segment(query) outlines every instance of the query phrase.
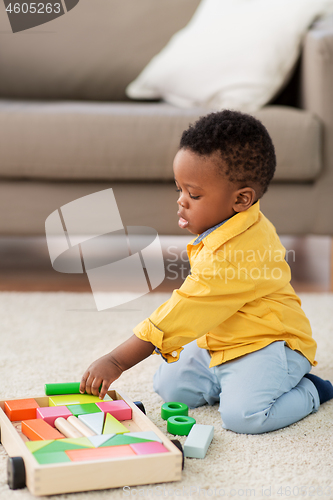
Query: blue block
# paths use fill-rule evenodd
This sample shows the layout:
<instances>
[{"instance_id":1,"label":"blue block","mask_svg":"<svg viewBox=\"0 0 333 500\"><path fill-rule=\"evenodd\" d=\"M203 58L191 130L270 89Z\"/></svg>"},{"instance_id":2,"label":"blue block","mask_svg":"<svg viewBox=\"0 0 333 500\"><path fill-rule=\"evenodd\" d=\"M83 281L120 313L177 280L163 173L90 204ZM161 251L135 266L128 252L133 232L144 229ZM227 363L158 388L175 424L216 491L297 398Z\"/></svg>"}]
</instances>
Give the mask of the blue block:
<instances>
[{"instance_id":1,"label":"blue block","mask_svg":"<svg viewBox=\"0 0 333 500\"><path fill-rule=\"evenodd\" d=\"M205 458L208 448L213 438L214 432L214 426L208 425L194 424L185 442L183 450L185 457L198 458Z\"/></svg>"}]
</instances>

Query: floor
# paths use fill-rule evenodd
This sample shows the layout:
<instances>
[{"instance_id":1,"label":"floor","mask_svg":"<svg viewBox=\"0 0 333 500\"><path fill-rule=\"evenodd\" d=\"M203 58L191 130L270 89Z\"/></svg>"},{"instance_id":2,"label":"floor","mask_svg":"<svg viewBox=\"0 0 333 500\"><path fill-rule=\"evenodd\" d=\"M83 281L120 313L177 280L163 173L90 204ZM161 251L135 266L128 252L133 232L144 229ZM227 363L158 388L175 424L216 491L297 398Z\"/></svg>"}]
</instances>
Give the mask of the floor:
<instances>
[{"instance_id":1,"label":"floor","mask_svg":"<svg viewBox=\"0 0 333 500\"><path fill-rule=\"evenodd\" d=\"M0 239L0 291L56 291L79 292L90 292L91 288L86 274L61 273L54 270L51 264L45 237L24 238L12 237L5 238ZM292 284L297 292L325 292L330 291L330 284L331 238L324 236L315 236L300 237L282 236L281 240L287 251L287 259L292 271ZM168 292L179 287L189 272L189 267L186 254L186 244L191 240L191 235L174 237L160 236L164 259L166 278L153 292Z\"/></svg>"}]
</instances>

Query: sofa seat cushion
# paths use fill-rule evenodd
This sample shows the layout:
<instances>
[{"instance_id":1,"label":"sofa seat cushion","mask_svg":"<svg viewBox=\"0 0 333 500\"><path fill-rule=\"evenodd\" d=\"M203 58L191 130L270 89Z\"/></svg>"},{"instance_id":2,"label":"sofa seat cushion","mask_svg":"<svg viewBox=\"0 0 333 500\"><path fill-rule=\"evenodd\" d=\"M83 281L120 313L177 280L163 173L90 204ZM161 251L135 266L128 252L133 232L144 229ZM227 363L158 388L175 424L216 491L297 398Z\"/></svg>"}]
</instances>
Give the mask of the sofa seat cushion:
<instances>
[{"instance_id":1,"label":"sofa seat cushion","mask_svg":"<svg viewBox=\"0 0 333 500\"><path fill-rule=\"evenodd\" d=\"M99 103L72 101L55 101L51 102L4 100L0 101L0 145L1 151L0 176L8 178L24 178L66 180L132 180L169 181L173 179L172 163L177 150L182 131L199 117L207 113L206 109L180 109L165 103ZM271 106L262 109L255 114L267 127L275 145L278 163L275 180L282 181L312 181L317 177L321 167L320 154L321 144L320 123L311 113L287 107Z\"/></svg>"}]
</instances>

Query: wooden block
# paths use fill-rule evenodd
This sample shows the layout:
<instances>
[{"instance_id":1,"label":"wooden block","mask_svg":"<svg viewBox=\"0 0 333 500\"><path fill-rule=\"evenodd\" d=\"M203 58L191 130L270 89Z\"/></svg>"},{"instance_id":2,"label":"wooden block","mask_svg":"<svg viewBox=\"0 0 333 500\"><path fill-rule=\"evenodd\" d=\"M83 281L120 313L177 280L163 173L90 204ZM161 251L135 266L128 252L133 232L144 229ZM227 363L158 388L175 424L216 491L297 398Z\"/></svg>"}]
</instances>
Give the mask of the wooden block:
<instances>
[{"instance_id":1,"label":"wooden block","mask_svg":"<svg viewBox=\"0 0 333 500\"><path fill-rule=\"evenodd\" d=\"M100 446L104 447L105 446L113 446L124 445L142 442L151 442L151 441L136 437L131 436L127 435L130 433L126 433L122 434L116 434L107 441L100 445Z\"/></svg>"},{"instance_id":2,"label":"wooden block","mask_svg":"<svg viewBox=\"0 0 333 500\"><path fill-rule=\"evenodd\" d=\"M118 421L125 420L131 420L132 416L132 410L126 402L122 400L112 400L114 401L95 403L104 413L108 413L114 416Z\"/></svg>"},{"instance_id":3,"label":"wooden block","mask_svg":"<svg viewBox=\"0 0 333 500\"><path fill-rule=\"evenodd\" d=\"M86 437L81 437L79 438L66 438L54 440L26 441L25 443L30 452L33 453L38 452L36 453L44 452L44 451L48 452L52 450L59 451L64 451L68 449L85 448L92 448L96 446ZM111 439L112 435L104 435L105 440ZM52 446L49 450L48 446L52 444ZM96 437L103 437L101 436L93 436Z\"/></svg>"},{"instance_id":4,"label":"wooden block","mask_svg":"<svg viewBox=\"0 0 333 500\"><path fill-rule=\"evenodd\" d=\"M195 424L192 428L186 440L183 448L185 457L200 458L205 458L208 448L213 438L214 432L214 427L210 425Z\"/></svg>"},{"instance_id":5,"label":"wooden block","mask_svg":"<svg viewBox=\"0 0 333 500\"><path fill-rule=\"evenodd\" d=\"M162 440L152 431L143 431L139 432L131 432L126 435L129 436L141 438L145 440L152 441L162 442Z\"/></svg>"},{"instance_id":6,"label":"wooden block","mask_svg":"<svg viewBox=\"0 0 333 500\"><path fill-rule=\"evenodd\" d=\"M87 437L96 435L96 433L94 432L80 420L76 417L72 415L73 416L68 417L67 421L77 429L82 435Z\"/></svg>"},{"instance_id":7,"label":"wooden block","mask_svg":"<svg viewBox=\"0 0 333 500\"><path fill-rule=\"evenodd\" d=\"M94 403L85 403L87 404L82 404L68 405L67 407L71 412L74 416L78 417L79 415L86 414L100 413L101 409Z\"/></svg>"},{"instance_id":8,"label":"wooden block","mask_svg":"<svg viewBox=\"0 0 333 500\"><path fill-rule=\"evenodd\" d=\"M100 446L107 441L108 441L114 436L116 436L116 434L101 434L103 435L99 435L91 436L88 438L94 447L98 447Z\"/></svg>"},{"instance_id":9,"label":"wooden block","mask_svg":"<svg viewBox=\"0 0 333 500\"><path fill-rule=\"evenodd\" d=\"M80 382L75 382L73 383L53 383L45 384L44 388L45 390L45 394L48 395L61 395L76 394L80 394Z\"/></svg>"},{"instance_id":10,"label":"wooden block","mask_svg":"<svg viewBox=\"0 0 333 500\"><path fill-rule=\"evenodd\" d=\"M73 438L72 442L66 439L58 439L60 440L55 440L50 442L45 446L37 450L35 450L34 455L38 455L42 453L46 453L61 452L73 449L83 449L90 448L92 447L90 442L89 440L88 446L84 446L83 444L75 443Z\"/></svg>"},{"instance_id":11,"label":"wooden block","mask_svg":"<svg viewBox=\"0 0 333 500\"><path fill-rule=\"evenodd\" d=\"M49 406L63 406L83 404L101 402L101 399L97 396L90 395L86 394L72 394L68 395L49 396ZM107 394L103 401L112 400Z\"/></svg>"},{"instance_id":12,"label":"wooden block","mask_svg":"<svg viewBox=\"0 0 333 500\"><path fill-rule=\"evenodd\" d=\"M65 437L70 438L76 438L81 437L84 435L82 433L77 430L74 426L65 419L61 417L60 417L55 420L55 426Z\"/></svg>"},{"instance_id":13,"label":"wooden block","mask_svg":"<svg viewBox=\"0 0 333 500\"><path fill-rule=\"evenodd\" d=\"M65 462L69 462L71 461L65 451L57 451L59 452L46 453L34 454L35 459L37 460L39 464L49 464Z\"/></svg>"},{"instance_id":14,"label":"wooden block","mask_svg":"<svg viewBox=\"0 0 333 500\"><path fill-rule=\"evenodd\" d=\"M78 415L78 419L81 421L93 431L93 432L98 435L103 433L104 420L105 414L101 411L97 413L87 414Z\"/></svg>"},{"instance_id":15,"label":"wooden block","mask_svg":"<svg viewBox=\"0 0 333 500\"><path fill-rule=\"evenodd\" d=\"M121 434L129 432L129 430L114 417L111 414L107 413L105 418L105 422L103 430L103 434Z\"/></svg>"},{"instance_id":16,"label":"wooden block","mask_svg":"<svg viewBox=\"0 0 333 500\"><path fill-rule=\"evenodd\" d=\"M129 445L135 452L138 455L143 455L159 453L164 453L169 451L162 443L158 442L153 442L152 441L148 442L134 443Z\"/></svg>"},{"instance_id":17,"label":"wooden block","mask_svg":"<svg viewBox=\"0 0 333 500\"><path fill-rule=\"evenodd\" d=\"M107 458L117 458L125 456L134 456L135 453L128 444L123 446L105 447L100 447L91 449L81 450L70 450L65 452L71 460L75 462L79 461L83 461L100 460Z\"/></svg>"},{"instance_id":18,"label":"wooden block","mask_svg":"<svg viewBox=\"0 0 333 500\"><path fill-rule=\"evenodd\" d=\"M31 440L52 440L66 437L53 427L48 424L48 423L41 419L33 419L31 420L26 420L22 421L22 433L26 436Z\"/></svg>"},{"instance_id":19,"label":"wooden block","mask_svg":"<svg viewBox=\"0 0 333 500\"><path fill-rule=\"evenodd\" d=\"M61 441L64 442L80 445L83 447L88 448L92 448L94 447L90 441L89 438L85 437L81 437L77 438L66 438Z\"/></svg>"},{"instance_id":20,"label":"wooden block","mask_svg":"<svg viewBox=\"0 0 333 500\"><path fill-rule=\"evenodd\" d=\"M36 409L40 407L33 397L28 399L12 400L5 401L4 406L5 412L8 417L11 421L27 420L32 419L36 419Z\"/></svg>"},{"instance_id":21,"label":"wooden block","mask_svg":"<svg viewBox=\"0 0 333 500\"><path fill-rule=\"evenodd\" d=\"M65 406L54 406L50 407L45 407L37 408L36 413L36 419L40 418L44 420L50 425L54 427L54 422L57 418L62 417L66 419L70 416L72 415L72 414L69 409Z\"/></svg>"},{"instance_id":22,"label":"wooden block","mask_svg":"<svg viewBox=\"0 0 333 500\"><path fill-rule=\"evenodd\" d=\"M81 394L80 391L80 382L73 382L71 383L55 383L45 384L44 389L45 387L45 394L50 396L53 395L60 395L77 394ZM111 400L113 399L109 397L111 396L106 395L105 400L107 399ZM101 390L102 384L101 385L99 390Z\"/></svg>"},{"instance_id":23,"label":"wooden block","mask_svg":"<svg viewBox=\"0 0 333 500\"><path fill-rule=\"evenodd\" d=\"M38 441L26 441L25 443L30 452L33 453L40 450L50 444L56 441L52 440L40 440Z\"/></svg>"}]
</instances>

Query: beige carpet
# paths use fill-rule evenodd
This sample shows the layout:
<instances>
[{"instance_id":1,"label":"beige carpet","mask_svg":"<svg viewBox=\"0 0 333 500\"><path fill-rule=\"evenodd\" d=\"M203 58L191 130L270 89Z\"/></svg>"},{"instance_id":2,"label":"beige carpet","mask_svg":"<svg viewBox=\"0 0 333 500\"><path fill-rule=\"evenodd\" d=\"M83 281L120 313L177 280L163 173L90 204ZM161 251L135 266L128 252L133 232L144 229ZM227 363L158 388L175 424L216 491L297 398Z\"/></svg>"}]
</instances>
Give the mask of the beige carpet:
<instances>
[{"instance_id":1,"label":"beige carpet","mask_svg":"<svg viewBox=\"0 0 333 500\"><path fill-rule=\"evenodd\" d=\"M154 498L162 497L209 498L268 498L281 500L287 498L333 499L333 402L328 402L317 413L290 427L276 432L257 436L235 434L222 429L217 406L200 408L189 412L198 423L215 425L215 436L205 459L186 459L182 481L152 487L142 486L125 491L119 489L60 495L53 498L87 499ZM132 334L133 327L169 296L152 294L109 311L96 312L91 294L43 293L0 293L1 328L0 333L0 363L1 399L19 397L43 395L44 382L76 381L91 361L108 351ZM313 372L333 381L333 294L302 294L303 306L311 322L318 345L317 359L318 365ZM132 400L142 400L150 418L162 431L166 432L166 424L160 417L161 398L153 392L152 375L161 361L158 356L153 356L126 373L114 384L114 388L124 391ZM0 498L5 500L33 498L27 489L12 491L7 488L6 471L7 455L0 445Z\"/></svg>"}]
</instances>

